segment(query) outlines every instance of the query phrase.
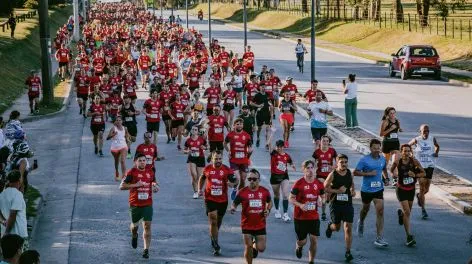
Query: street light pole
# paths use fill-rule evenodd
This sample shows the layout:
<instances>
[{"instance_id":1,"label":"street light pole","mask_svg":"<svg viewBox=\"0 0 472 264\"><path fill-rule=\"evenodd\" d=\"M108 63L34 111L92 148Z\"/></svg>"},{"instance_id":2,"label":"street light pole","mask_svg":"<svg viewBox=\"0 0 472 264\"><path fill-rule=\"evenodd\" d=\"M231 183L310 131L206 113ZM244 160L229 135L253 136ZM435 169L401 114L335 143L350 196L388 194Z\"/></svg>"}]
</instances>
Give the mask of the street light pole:
<instances>
[{"instance_id":1,"label":"street light pole","mask_svg":"<svg viewBox=\"0 0 472 264\"><path fill-rule=\"evenodd\" d=\"M162 0L160 0L160 17L163 18L163 7Z\"/></svg>"},{"instance_id":2,"label":"street light pole","mask_svg":"<svg viewBox=\"0 0 472 264\"><path fill-rule=\"evenodd\" d=\"M243 16L244 32L244 45L243 49L244 51L247 45L247 11L246 7L247 3L247 0L243 0Z\"/></svg>"},{"instance_id":3,"label":"street light pole","mask_svg":"<svg viewBox=\"0 0 472 264\"><path fill-rule=\"evenodd\" d=\"M79 1L77 0L73 0L73 14L74 18L73 37L74 41L78 41L79 39L79 30L80 26L79 21Z\"/></svg>"},{"instance_id":4,"label":"street light pole","mask_svg":"<svg viewBox=\"0 0 472 264\"><path fill-rule=\"evenodd\" d=\"M188 19L189 19L188 10L188 0L185 0L186 16L186 26L187 30L189 28L189 24Z\"/></svg>"},{"instance_id":5,"label":"street light pole","mask_svg":"<svg viewBox=\"0 0 472 264\"><path fill-rule=\"evenodd\" d=\"M50 37L48 17L48 0L39 0L39 10L40 36L41 60L41 74L42 80L43 98L43 102L47 105L53 103L54 98L54 94L53 90L51 72L50 47ZM79 21L76 21L77 26Z\"/></svg>"},{"instance_id":6,"label":"street light pole","mask_svg":"<svg viewBox=\"0 0 472 264\"><path fill-rule=\"evenodd\" d=\"M315 78L315 0L311 0L311 52L311 80L314 80Z\"/></svg>"},{"instance_id":7,"label":"street light pole","mask_svg":"<svg viewBox=\"0 0 472 264\"><path fill-rule=\"evenodd\" d=\"M211 45L211 39L212 41L211 32L211 0L208 0L208 21L209 37L209 45Z\"/></svg>"}]
</instances>

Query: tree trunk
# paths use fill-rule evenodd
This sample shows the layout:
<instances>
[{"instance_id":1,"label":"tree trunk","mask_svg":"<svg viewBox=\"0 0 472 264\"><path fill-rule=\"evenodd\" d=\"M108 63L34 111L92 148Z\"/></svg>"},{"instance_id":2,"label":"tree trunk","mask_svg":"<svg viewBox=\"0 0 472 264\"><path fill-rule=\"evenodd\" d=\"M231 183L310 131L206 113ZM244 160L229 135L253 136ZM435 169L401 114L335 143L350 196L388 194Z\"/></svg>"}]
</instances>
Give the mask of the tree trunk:
<instances>
[{"instance_id":1,"label":"tree trunk","mask_svg":"<svg viewBox=\"0 0 472 264\"><path fill-rule=\"evenodd\" d=\"M402 23L404 20L403 8L402 5L401 0L394 0L393 4L393 8L395 16L395 19L397 23Z\"/></svg>"},{"instance_id":2,"label":"tree trunk","mask_svg":"<svg viewBox=\"0 0 472 264\"><path fill-rule=\"evenodd\" d=\"M381 12L381 0L372 0L371 5L371 19L375 21L378 21L380 18Z\"/></svg>"},{"instance_id":3,"label":"tree trunk","mask_svg":"<svg viewBox=\"0 0 472 264\"><path fill-rule=\"evenodd\" d=\"M326 15L327 13L326 18L329 19L330 17L330 0L326 0Z\"/></svg>"},{"instance_id":4,"label":"tree trunk","mask_svg":"<svg viewBox=\"0 0 472 264\"><path fill-rule=\"evenodd\" d=\"M359 6L355 6L354 9L353 18L356 20L360 18L360 13L359 15L360 11L360 7Z\"/></svg>"},{"instance_id":5,"label":"tree trunk","mask_svg":"<svg viewBox=\"0 0 472 264\"><path fill-rule=\"evenodd\" d=\"M308 0L302 0L302 12L304 13L308 13Z\"/></svg>"},{"instance_id":6,"label":"tree trunk","mask_svg":"<svg viewBox=\"0 0 472 264\"><path fill-rule=\"evenodd\" d=\"M340 4L340 0L336 0L336 13L337 19L340 19L340 8L341 8Z\"/></svg>"},{"instance_id":7,"label":"tree trunk","mask_svg":"<svg viewBox=\"0 0 472 264\"><path fill-rule=\"evenodd\" d=\"M430 0L416 0L416 6L418 17L419 17L421 26L425 27L428 26L428 18L430 6Z\"/></svg>"},{"instance_id":8,"label":"tree trunk","mask_svg":"<svg viewBox=\"0 0 472 264\"><path fill-rule=\"evenodd\" d=\"M319 16L321 13L321 0L316 0L315 4L316 6L316 12Z\"/></svg>"},{"instance_id":9,"label":"tree trunk","mask_svg":"<svg viewBox=\"0 0 472 264\"><path fill-rule=\"evenodd\" d=\"M364 0L363 3L362 18L364 19L368 19L369 17L369 7L370 1L368 0Z\"/></svg>"}]
</instances>

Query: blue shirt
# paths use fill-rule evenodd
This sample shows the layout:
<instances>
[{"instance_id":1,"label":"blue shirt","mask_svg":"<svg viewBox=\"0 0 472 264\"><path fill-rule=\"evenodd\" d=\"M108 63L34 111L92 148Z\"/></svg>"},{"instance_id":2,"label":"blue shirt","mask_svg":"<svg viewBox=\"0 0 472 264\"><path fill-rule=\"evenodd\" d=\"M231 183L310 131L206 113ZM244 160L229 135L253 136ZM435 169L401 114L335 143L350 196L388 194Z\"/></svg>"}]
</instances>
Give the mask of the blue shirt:
<instances>
[{"instance_id":1,"label":"blue shirt","mask_svg":"<svg viewBox=\"0 0 472 264\"><path fill-rule=\"evenodd\" d=\"M356 170L364 172L369 172L374 170L377 172L375 176L364 176L363 178L361 190L363 192L373 193L375 192L382 191L384 188L382 177L382 172L386 165L386 159L382 156L376 159L374 159L370 154L361 158L356 167Z\"/></svg>"}]
</instances>

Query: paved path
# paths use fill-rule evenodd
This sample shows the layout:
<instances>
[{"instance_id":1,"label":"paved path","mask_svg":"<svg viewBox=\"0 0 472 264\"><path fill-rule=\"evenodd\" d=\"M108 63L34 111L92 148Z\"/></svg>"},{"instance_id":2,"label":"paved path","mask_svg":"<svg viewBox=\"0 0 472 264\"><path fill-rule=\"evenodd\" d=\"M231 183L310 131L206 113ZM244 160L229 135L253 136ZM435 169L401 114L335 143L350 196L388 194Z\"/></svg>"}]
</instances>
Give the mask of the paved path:
<instances>
[{"instance_id":1,"label":"paved path","mask_svg":"<svg viewBox=\"0 0 472 264\"><path fill-rule=\"evenodd\" d=\"M162 189L155 197L152 249L150 261L142 261L140 251L132 249L129 244L130 236L128 230L129 221L126 191L119 191L118 184L113 179L113 162L108 150L110 146L106 141L104 159L93 155L92 137L89 127L89 119L84 121L76 104L72 103L70 110L54 118L26 124L26 128L33 135L30 139L35 147L41 164L38 172L31 177L32 184L38 185L45 196L45 203L35 238L31 246L39 250L45 263L236 263L242 263L242 243L239 224L239 215L226 215L220 235L223 257L212 257L209 244L207 222L204 212L203 201L191 199L192 191L185 167L186 156L177 152L175 144L165 144L162 130L160 134L159 149L168 160L155 163ZM430 220L426 221L419 220L420 211L415 205L412 218L413 230L419 245L415 248L408 248L403 245L405 238L403 228L397 225L396 212L398 205L393 190L389 188L386 192L386 227L385 236L392 246L385 250L375 249L372 243L374 239L374 215L368 215L364 238L354 238L353 253L357 263L439 263L447 261L451 263L464 263L470 256L472 247L466 244L472 223L472 218L458 213L434 197L429 196ZM292 223L288 224L275 220L272 214L268 222L268 238L267 251L261 254L256 263L300 263L294 255L295 236ZM297 125L292 137L290 153L299 167L301 161L311 156L312 148L309 138L308 122L297 115ZM317 263L342 263L344 250L342 233L337 233L330 239L320 237ZM262 185L269 186L268 153L263 149L257 149L253 157L253 166L261 171L263 178ZM348 154L350 158L350 167L354 167L360 156L345 146L335 143L338 152ZM234 38L220 38L225 46L235 45L241 40ZM358 218L360 199L355 198L355 222ZM148 93L139 92L138 107L142 104ZM145 123L140 116L138 130L140 135L144 130ZM227 27L215 25L215 30L223 34ZM290 173L292 182L300 177L300 173ZM326 222L322 222L321 230L326 229ZM281 137L278 129L275 138ZM259 53L258 44L253 44ZM360 179L355 179L358 187ZM138 249L142 249L141 239ZM138 142L143 142L139 136Z\"/></svg>"}]
</instances>

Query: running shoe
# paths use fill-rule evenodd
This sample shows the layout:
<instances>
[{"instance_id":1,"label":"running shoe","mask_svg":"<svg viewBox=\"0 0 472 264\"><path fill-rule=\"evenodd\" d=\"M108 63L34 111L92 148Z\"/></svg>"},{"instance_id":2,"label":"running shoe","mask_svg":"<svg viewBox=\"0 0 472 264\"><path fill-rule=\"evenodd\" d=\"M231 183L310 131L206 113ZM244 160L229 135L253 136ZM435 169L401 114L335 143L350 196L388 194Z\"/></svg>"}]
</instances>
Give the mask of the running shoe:
<instances>
[{"instance_id":1,"label":"running shoe","mask_svg":"<svg viewBox=\"0 0 472 264\"><path fill-rule=\"evenodd\" d=\"M363 237L364 225L360 220L358 220L357 231L359 237Z\"/></svg>"},{"instance_id":2,"label":"running shoe","mask_svg":"<svg viewBox=\"0 0 472 264\"><path fill-rule=\"evenodd\" d=\"M327 220L326 215L326 213L322 213L321 221L322 219L322 221L326 221Z\"/></svg>"},{"instance_id":3,"label":"running shoe","mask_svg":"<svg viewBox=\"0 0 472 264\"><path fill-rule=\"evenodd\" d=\"M99 152L99 156L101 157L105 156L104 155L101 149Z\"/></svg>"},{"instance_id":4,"label":"running shoe","mask_svg":"<svg viewBox=\"0 0 472 264\"><path fill-rule=\"evenodd\" d=\"M291 219L288 214L289 213L284 213L282 219L284 222L289 222Z\"/></svg>"},{"instance_id":5,"label":"running shoe","mask_svg":"<svg viewBox=\"0 0 472 264\"><path fill-rule=\"evenodd\" d=\"M425 209L422 209L422 219L425 220L429 217Z\"/></svg>"},{"instance_id":6,"label":"running shoe","mask_svg":"<svg viewBox=\"0 0 472 264\"><path fill-rule=\"evenodd\" d=\"M260 139L257 139L256 142L256 147L259 147L260 145Z\"/></svg>"},{"instance_id":7,"label":"running shoe","mask_svg":"<svg viewBox=\"0 0 472 264\"><path fill-rule=\"evenodd\" d=\"M231 200L235 200L237 193L237 189L235 188L234 187L231 193Z\"/></svg>"},{"instance_id":8,"label":"running shoe","mask_svg":"<svg viewBox=\"0 0 472 264\"><path fill-rule=\"evenodd\" d=\"M82 108L80 108L79 115L82 115Z\"/></svg>"},{"instance_id":9,"label":"running shoe","mask_svg":"<svg viewBox=\"0 0 472 264\"><path fill-rule=\"evenodd\" d=\"M412 235L408 235L407 238L407 242L404 244L409 247L414 247L412 246L416 245L416 242L413 236Z\"/></svg>"},{"instance_id":10,"label":"running shoe","mask_svg":"<svg viewBox=\"0 0 472 264\"><path fill-rule=\"evenodd\" d=\"M193 199L198 199L199 195L198 196L198 192L194 192L193 197Z\"/></svg>"},{"instance_id":11,"label":"running shoe","mask_svg":"<svg viewBox=\"0 0 472 264\"><path fill-rule=\"evenodd\" d=\"M297 245L296 250L295 254L296 252L296 256L299 260L300 259L302 258L303 248L304 247L298 247Z\"/></svg>"},{"instance_id":12,"label":"running shoe","mask_svg":"<svg viewBox=\"0 0 472 264\"><path fill-rule=\"evenodd\" d=\"M347 251L345 254L345 258L346 262L349 262L353 260L354 259L350 251Z\"/></svg>"},{"instance_id":13,"label":"running shoe","mask_svg":"<svg viewBox=\"0 0 472 264\"><path fill-rule=\"evenodd\" d=\"M292 125L290 129L291 132L295 131L294 130L294 126Z\"/></svg>"},{"instance_id":14,"label":"running shoe","mask_svg":"<svg viewBox=\"0 0 472 264\"><path fill-rule=\"evenodd\" d=\"M172 138L172 142L173 140L175 143L176 137L173 136Z\"/></svg>"},{"instance_id":15,"label":"running shoe","mask_svg":"<svg viewBox=\"0 0 472 264\"><path fill-rule=\"evenodd\" d=\"M35 112L37 115L39 113L39 109L36 109Z\"/></svg>"},{"instance_id":16,"label":"running shoe","mask_svg":"<svg viewBox=\"0 0 472 264\"><path fill-rule=\"evenodd\" d=\"M258 254L257 246L256 245L256 241L254 237L253 238L252 242L253 240L252 250L253 250L252 254L253 253L252 257L255 258L257 258Z\"/></svg>"},{"instance_id":17,"label":"running shoe","mask_svg":"<svg viewBox=\"0 0 472 264\"><path fill-rule=\"evenodd\" d=\"M327 226L326 232L325 233L327 238L331 238L333 232L330 227L332 223L330 221Z\"/></svg>"},{"instance_id":18,"label":"running shoe","mask_svg":"<svg viewBox=\"0 0 472 264\"><path fill-rule=\"evenodd\" d=\"M168 138L167 143L168 145L171 141L171 138Z\"/></svg>"},{"instance_id":19,"label":"running shoe","mask_svg":"<svg viewBox=\"0 0 472 264\"><path fill-rule=\"evenodd\" d=\"M180 151L181 151L181 146L179 145L177 145L177 150Z\"/></svg>"},{"instance_id":20,"label":"running shoe","mask_svg":"<svg viewBox=\"0 0 472 264\"><path fill-rule=\"evenodd\" d=\"M95 147L94 152L96 154L98 154L98 147Z\"/></svg>"},{"instance_id":21,"label":"running shoe","mask_svg":"<svg viewBox=\"0 0 472 264\"><path fill-rule=\"evenodd\" d=\"M277 219L281 219L282 217L282 216L279 210L275 210L275 218Z\"/></svg>"},{"instance_id":22,"label":"running shoe","mask_svg":"<svg viewBox=\"0 0 472 264\"><path fill-rule=\"evenodd\" d=\"M146 259L150 258L149 257L149 250L147 249L145 249L144 248L142 257Z\"/></svg>"},{"instance_id":23,"label":"running shoe","mask_svg":"<svg viewBox=\"0 0 472 264\"><path fill-rule=\"evenodd\" d=\"M212 246L214 249L213 255L215 256L219 256L221 253L221 249L218 243L212 239L211 241L212 245Z\"/></svg>"},{"instance_id":24,"label":"running shoe","mask_svg":"<svg viewBox=\"0 0 472 264\"><path fill-rule=\"evenodd\" d=\"M374 242L374 246L375 245L379 247L388 247L389 244L388 244L383 237L379 236Z\"/></svg>"},{"instance_id":25,"label":"running shoe","mask_svg":"<svg viewBox=\"0 0 472 264\"><path fill-rule=\"evenodd\" d=\"M133 236L132 234L132 240L131 242L132 248L136 249L137 247L138 240L138 236L136 233L136 236Z\"/></svg>"},{"instance_id":26,"label":"running shoe","mask_svg":"<svg viewBox=\"0 0 472 264\"><path fill-rule=\"evenodd\" d=\"M404 215L402 210L400 209L397 210L398 217L398 221L399 225L403 225L403 215Z\"/></svg>"}]
</instances>

